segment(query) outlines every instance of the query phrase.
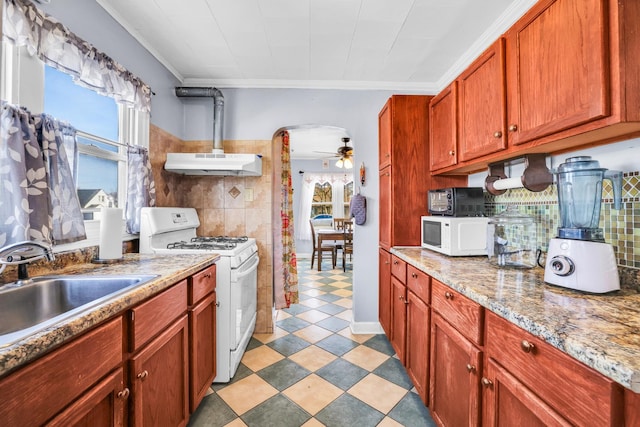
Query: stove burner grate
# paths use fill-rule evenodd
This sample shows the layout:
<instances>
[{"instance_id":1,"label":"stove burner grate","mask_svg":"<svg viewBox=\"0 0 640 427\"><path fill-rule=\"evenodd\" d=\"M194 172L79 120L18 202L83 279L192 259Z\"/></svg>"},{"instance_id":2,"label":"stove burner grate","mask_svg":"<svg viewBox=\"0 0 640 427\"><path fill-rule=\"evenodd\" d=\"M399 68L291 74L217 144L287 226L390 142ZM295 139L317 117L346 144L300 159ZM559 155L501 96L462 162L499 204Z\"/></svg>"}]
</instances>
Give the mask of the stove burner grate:
<instances>
[{"instance_id":1,"label":"stove burner grate","mask_svg":"<svg viewBox=\"0 0 640 427\"><path fill-rule=\"evenodd\" d=\"M237 245L237 243L231 242L203 242L193 241L191 242L182 241L178 242L170 243L167 245L167 249L184 249L207 250L229 250L234 249Z\"/></svg>"},{"instance_id":2,"label":"stove burner grate","mask_svg":"<svg viewBox=\"0 0 640 427\"><path fill-rule=\"evenodd\" d=\"M191 238L191 242L206 243L235 243L233 244L248 242L248 236L233 237L229 236L201 236L197 237Z\"/></svg>"}]
</instances>

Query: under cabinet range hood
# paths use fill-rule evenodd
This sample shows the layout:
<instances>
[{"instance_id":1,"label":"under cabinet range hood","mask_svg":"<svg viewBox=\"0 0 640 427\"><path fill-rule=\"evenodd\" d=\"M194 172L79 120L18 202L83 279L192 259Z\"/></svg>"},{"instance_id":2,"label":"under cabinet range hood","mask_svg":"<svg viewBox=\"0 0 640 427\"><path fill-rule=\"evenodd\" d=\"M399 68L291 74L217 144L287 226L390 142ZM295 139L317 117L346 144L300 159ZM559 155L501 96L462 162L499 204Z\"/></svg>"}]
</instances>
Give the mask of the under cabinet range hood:
<instances>
[{"instance_id":1,"label":"under cabinet range hood","mask_svg":"<svg viewBox=\"0 0 640 427\"><path fill-rule=\"evenodd\" d=\"M208 153L168 153L165 165L165 170L186 175L240 176L262 176L262 156L254 154Z\"/></svg>"},{"instance_id":2,"label":"under cabinet range hood","mask_svg":"<svg viewBox=\"0 0 640 427\"><path fill-rule=\"evenodd\" d=\"M213 119L213 148L211 153L167 153L167 158L165 164L165 170L186 175L242 176L262 176L262 156L255 154L238 154L224 153L223 146L223 132L224 98L220 90L212 87L176 87L175 92L177 97L212 97L214 102Z\"/></svg>"}]
</instances>

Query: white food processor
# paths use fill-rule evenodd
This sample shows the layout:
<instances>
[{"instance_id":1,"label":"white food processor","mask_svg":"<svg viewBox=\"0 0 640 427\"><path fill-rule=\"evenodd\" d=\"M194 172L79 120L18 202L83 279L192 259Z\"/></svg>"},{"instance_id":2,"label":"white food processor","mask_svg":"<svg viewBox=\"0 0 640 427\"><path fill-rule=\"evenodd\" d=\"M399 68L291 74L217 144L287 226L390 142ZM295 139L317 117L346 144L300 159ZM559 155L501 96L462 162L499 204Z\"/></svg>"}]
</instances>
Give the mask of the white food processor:
<instances>
[{"instance_id":1,"label":"white food processor","mask_svg":"<svg viewBox=\"0 0 640 427\"><path fill-rule=\"evenodd\" d=\"M602 228L598 228L600 215L603 179L608 179L612 182L614 194L614 209L619 210L621 206L622 172L609 170L600 167L599 162L588 156L579 156L566 159L556 170L560 218L557 237L550 240L545 267L544 282L572 289L594 293L605 293L620 289L617 262L612 246L605 242Z\"/></svg>"}]
</instances>

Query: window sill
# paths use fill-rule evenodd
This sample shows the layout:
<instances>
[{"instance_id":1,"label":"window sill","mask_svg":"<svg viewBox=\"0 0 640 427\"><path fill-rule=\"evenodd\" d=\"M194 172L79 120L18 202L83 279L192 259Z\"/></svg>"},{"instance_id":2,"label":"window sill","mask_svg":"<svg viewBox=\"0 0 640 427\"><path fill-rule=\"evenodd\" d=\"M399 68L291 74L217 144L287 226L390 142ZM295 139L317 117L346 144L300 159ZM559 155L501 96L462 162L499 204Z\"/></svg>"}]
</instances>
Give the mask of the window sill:
<instances>
[{"instance_id":1,"label":"window sill","mask_svg":"<svg viewBox=\"0 0 640 427\"><path fill-rule=\"evenodd\" d=\"M60 253L67 252L94 246L99 246L100 234L100 221L96 220L85 221L85 230L87 235L86 239L71 243L58 245L55 245L53 249L54 253ZM122 241L130 241L138 238L140 235L123 232L122 237ZM123 230L125 230L125 222L123 219Z\"/></svg>"}]
</instances>

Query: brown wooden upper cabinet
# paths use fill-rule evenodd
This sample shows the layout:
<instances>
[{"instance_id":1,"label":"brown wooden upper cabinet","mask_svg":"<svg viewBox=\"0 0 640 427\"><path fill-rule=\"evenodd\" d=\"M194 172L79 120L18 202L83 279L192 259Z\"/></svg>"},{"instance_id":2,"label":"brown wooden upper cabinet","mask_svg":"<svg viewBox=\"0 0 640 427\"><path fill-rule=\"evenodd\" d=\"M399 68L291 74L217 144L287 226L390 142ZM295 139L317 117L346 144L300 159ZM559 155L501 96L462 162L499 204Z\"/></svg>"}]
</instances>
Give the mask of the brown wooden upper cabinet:
<instances>
[{"instance_id":1,"label":"brown wooden upper cabinet","mask_svg":"<svg viewBox=\"0 0 640 427\"><path fill-rule=\"evenodd\" d=\"M467 161L502 150L507 147L506 124L506 99L505 76L504 39L500 38L465 70L458 79L459 118L458 160Z\"/></svg>"},{"instance_id":2,"label":"brown wooden upper cabinet","mask_svg":"<svg viewBox=\"0 0 640 427\"><path fill-rule=\"evenodd\" d=\"M464 71L453 84L436 96L431 104L431 170L438 174L459 174L480 171L490 163L532 153L552 153L618 141L637 136L640 131L640 49L640 3L636 0L540 0L497 41Z\"/></svg>"},{"instance_id":3,"label":"brown wooden upper cabinet","mask_svg":"<svg viewBox=\"0 0 640 427\"><path fill-rule=\"evenodd\" d=\"M432 171L457 164L457 141L458 137L457 126L457 82L454 81L430 101L429 108L430 138L430 168Z\"/></svg>"},{"instance_id":4,"label":"brown wooden upper cabinet","mask_svg":"<svg viewBox=\"0 0 640 427\"><path fill-rule=\"evenodd\" d=\"M512 144L521 144L566 129L610 115L611 90L608 55L608 36L610 32L606 2L601 0L556 0L539 2L524 18L520 20L506 33L508 65L508 99L509 139Z\"/></svg>"},{"instance_id":5,"label":"brown wooden upper cabinet","mask_svg":"<svg viewBox=\"0 0 640 427\"><path fill-rule=\"evenodd\" d=\"M379 171L391 164L391 152L392 130L392 116L391 101L388 101L379 114Z\"/></svg>"}]
</instances>

